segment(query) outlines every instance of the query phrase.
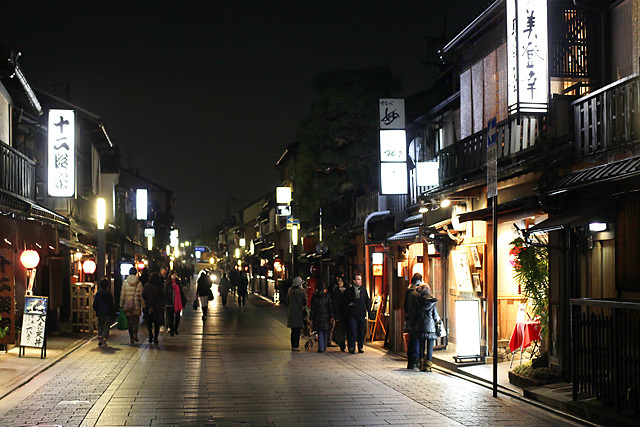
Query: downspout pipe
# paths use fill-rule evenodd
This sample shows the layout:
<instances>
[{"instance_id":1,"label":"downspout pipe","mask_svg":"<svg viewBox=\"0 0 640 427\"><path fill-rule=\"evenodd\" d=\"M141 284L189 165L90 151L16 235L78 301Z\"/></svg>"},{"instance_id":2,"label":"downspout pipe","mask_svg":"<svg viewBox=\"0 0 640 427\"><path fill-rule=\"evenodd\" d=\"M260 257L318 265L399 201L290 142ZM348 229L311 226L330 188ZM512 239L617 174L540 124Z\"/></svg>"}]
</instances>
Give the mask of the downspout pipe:
<instances>
[{"instance_id":1,"label":"downspout pipe","mask_svg":"<svg viewBox=\"0 0 640 427\"><path fill-rule=\"evenodd\" d=\"M388 209L383 211L378 211L370 213L366 218L364 222L364 238L365 260L365 279L368 287L370 286L369 267L369 257L368 234L368 224L371 219L378 216L384 216L392 213Z\"/></svg>"}]
</instances>

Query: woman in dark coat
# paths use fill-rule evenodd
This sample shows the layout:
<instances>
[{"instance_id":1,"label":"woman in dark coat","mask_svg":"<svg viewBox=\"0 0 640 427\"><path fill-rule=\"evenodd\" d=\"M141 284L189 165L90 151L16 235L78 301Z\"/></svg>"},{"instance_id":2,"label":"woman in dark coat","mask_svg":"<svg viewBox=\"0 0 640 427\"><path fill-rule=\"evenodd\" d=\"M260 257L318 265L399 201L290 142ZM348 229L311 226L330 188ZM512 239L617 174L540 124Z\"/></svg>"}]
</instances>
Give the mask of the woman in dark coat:
<instances>
[{"instance_id":1,"label":"woman in dark coat","mask_svg":"<svg viewBox=\"0 0 640 427\"><path fill-rule=\"evenodd\" d=\"M145 285L142 294L142 298L144 302L144 317L146 320L149 333L149 342L158 343L158 338L160 326L163 318L163 281L161 276L158 272L150 274L148 282Z\"/></svg>"},{"instance_id":2,"label":"woman in dark coat","mask_svg":"<svg viewBox=\"0 0 640 427\"><path fill-rule=\"evenodd\" d=\"M307 303L305 290L300 287L304 282L300 277L296 277L293 279L292 286L287 293L286 302L288 306L287 326L291 328L291 347L292 351L299 351L299 341L301 329L304 327L306 308Z\"/></svg>"},{"instance_id":3,"label":"woman in dark coat","mask_svg":"<svg viewBox=\"0 0 640 427\"><path fill-rule=\"evenodd\" d=\"M435 342L438 337L436 333L436 323L440 321L436 305L437 299L431 294L431 290L428 284L423 283L417 288L419 295L415 303L413 313L411 319L411 332L412 338L419 340L420 371L425 372L432 372L432 355Z\"/></svg>"},{"instance_id":4,"label":"woman in dark coat","mask_svg":"<svg viewBox=\"0 0 640 427\"><path fill-rule=\"evenodd\" d=\"M331 294L326 291L323 282L318 282L317 288L311 300L311 308L310 319L312 323L312 329L316 331L318 335L318 352L322 352L326 351L327 343L329 334L333 321L333 308L331 300Z\"/></svg>"},{"instance_id":5,"label":"woman in dark coat","mask_svg":"<svg viewBox=\"0 0 640 427\"><path fill-rule=\"evenodd\" d=\"M345 340L346 342L346 317L345 296L346 286L342 277L338 277L336 286L334 288L332 294L332 304L334 320L333 339L335 343L339 346L341 351L344 352L346 347Z\"/></svg>"}]
</instances>

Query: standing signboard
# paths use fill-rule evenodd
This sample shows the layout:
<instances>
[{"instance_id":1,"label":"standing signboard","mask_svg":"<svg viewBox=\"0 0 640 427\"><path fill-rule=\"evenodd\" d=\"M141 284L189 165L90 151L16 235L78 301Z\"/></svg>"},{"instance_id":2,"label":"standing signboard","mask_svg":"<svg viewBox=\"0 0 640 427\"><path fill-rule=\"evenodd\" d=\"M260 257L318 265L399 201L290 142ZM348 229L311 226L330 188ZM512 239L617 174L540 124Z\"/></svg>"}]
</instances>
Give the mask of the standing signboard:
<instances>
[{"instance_id":1,"label":"standing signboard","mask_svg":"<svg viewBox=\"0 0 640 427\"><path fill-rule=\"evenodd\" d=\"M6 328L7 334L2 338L0 338L0 344L13 344L15 340L15 282L14 271L12 263L13 255L14 250L4 249L0 249L0 329L4 330Z\"/></svg>"},{"instance_id":2,"label":"standing signboard","mask_svg":"<svg viewBox=\"0 0 640 427\"><path fill-rule=\"evenodd\" d=\"M32 347L41 348L41 358L46 357L46 340L45 331L48 302L48 297L36 296L26 296L23 317L19 356L25 354L25 347Z\"/></svg>"}]
</instances>

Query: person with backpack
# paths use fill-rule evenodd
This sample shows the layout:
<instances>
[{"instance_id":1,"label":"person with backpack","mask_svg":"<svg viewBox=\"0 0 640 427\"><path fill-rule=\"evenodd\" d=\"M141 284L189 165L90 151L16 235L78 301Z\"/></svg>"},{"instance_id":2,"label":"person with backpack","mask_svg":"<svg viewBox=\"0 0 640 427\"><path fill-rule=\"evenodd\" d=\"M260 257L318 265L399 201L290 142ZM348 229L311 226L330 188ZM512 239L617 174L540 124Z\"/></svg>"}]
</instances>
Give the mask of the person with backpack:
<instances>
[{"instance_id":1,"label":"person with backpack","mask_svg":"<svg viewBox=\"0 0 640 427\"><path fill-rule=\"evenodd\" d=\"M100 289L94 297L93 304L93 308L95 311L98 318L98 346L107 346L107 340L109 336L109 331L113 314L115 310L115 302L112 294L110 290L110 279L104 278L100 280L99 285Z\"/></svg>"}]
</instances>

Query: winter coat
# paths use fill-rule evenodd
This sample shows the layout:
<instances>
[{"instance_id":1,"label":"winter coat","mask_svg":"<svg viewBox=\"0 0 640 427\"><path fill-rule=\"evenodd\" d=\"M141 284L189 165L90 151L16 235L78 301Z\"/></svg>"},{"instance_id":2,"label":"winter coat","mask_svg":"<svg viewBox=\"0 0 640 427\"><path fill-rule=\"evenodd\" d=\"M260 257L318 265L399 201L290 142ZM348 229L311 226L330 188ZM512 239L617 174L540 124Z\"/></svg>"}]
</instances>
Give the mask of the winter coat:
<instances>
[{"instance_id":1,"label":"winter coat","mask_svg":"<svg viewBox=\"0 0 640 427\"><path fill-rule=\"evenodd\" d=\"M142 296L144 303L145 311L146 315L150 314L150 310L159 315L162 313L163 303L163 285L162 278L157 272L150 275L149 280L143 289Z\"/></svg>"},{"instance_id":2,"label":"winter coat","mask_svg":"<svg viewBox=\"0 0 640 427\"><path fill-rule=\"evenodd\" d=\"M311 306L310 320L313 322L313 330L328 330L331 326L331 321L333 318L333 308L331 300L331 293L320 292L316 291L312 297L310 306Z\"/></svg>"},{"instance_id":3,"label":"winter coat","mask_svg":"<svg viewBox=\"0 0 640 427\"><path fill-rule=\"evenodd\" d=\"M198 278L197 283L197 295L200 296L212 296L211 285L212 287L212 282L209 276L205 274L203 274Z\"/></svg>"},{"instance_id":4,"label":"winter coat","mask_svg":"<svg viewBox=\"0 0 640 427\"><path fill-rule=\"evenodd\" d=\"M172 279L169 277L167 281L165 282L164 287L164 306L167 307L175 308L176 296L174 292L174 288L172 285ZM183 307L186 306L187 302L186 296L179 282L178 283L178 287L180 294L180 296Z\"/></svg>"},{"instance_id":5,"label":"winter coat","mask_svg":"<svg viewBox=\"0 0 640 427\"><path fill-rule=\"evenodd\" d=\"M419 297L419 293L417 292L416 287L412 284L407 291L405 298L404 304L405 324L405 331L409 331L411 328L410 324L416 302Z\"/></svg>"},{"instance_id":6,"label":"winter coat","mask_svg":"<svg viewBox=\"0 0 640 427\"><path fill-rule=\"evenodd\" d=\"M133 301L134 307L132 311L125 314L132 316L140 316L142 313L142 296L143 286L137 275L129 275L122 284L120 299L120 307L123 307L126 302Z\"/></svg>"},{"instance_id":7,"label":"winter coat","mask_svg":"<svg viewBox=\"0 0 640 427\"><path fill-rule=\"evenodd\" d=\"M359 298L356 298L355 293L355 286L352 285L345 291L346 295L345 297L347 310L347 318L363 318L368 317L369 309L371 305L369 297L366 289L364 285L360 286L360 293Z\"/></svg>"},{"instance_id":8,"label":"winter coat","mask_svg":"<svg viewBox=\"0 0 640 427\"><path fill-rule=\"evenodd\" d=\"M345 322L346 318L346 293L348 288L342 288L345 290L341 291L339 287L335 286L332 293L332 300L333 316L335 320L341 322Z\"/></svg>"},{"instance_id":9,"label":"winter coat","mask_svg":"<svg viewBox=\"0 0 640 427\"><path fill-rule=\"evenodd\" d=\"M101 316L112 315L115 310L115 304L113 296L109 290L101 289L95 294L93 302L93 308L96 312L97 316Z\"/></svg>"},{"instance_id":10,"label":"winter coat","mask_svg":"<svg viewBox=\"0 0 640 427\"><path fill-rule=\"evenodd\" d=\"M436 306L437 300L436 298L430 295L423 294L418 296L411 318L411 333L412 338L421 339L437 339L438 337L436 333L436 322L440 320Z\"/></svg>"},{"instance_id":11,"label":"winter coat","mask_svg":"<svg viewBox=\"0 0 640 427\"><path fill-rule=\"evenodd\" d=\"M287 326L291 328L302 328L304 325L305 312L307 303L305 290L298 286L290 288L287 294L286 300L288 307Z\"/></svg>"},{"instance_id":12,"label":"winter coat","mask_svg":"<svg viewBox=\"0 0 640 427\"><path fill-rule=\"evenodd\" d=\"M230 283L228 278L226 277L222 277L219 283L218 290L221 296L226 297L229 291L230 287Z\"/></svg>"},{"instance_id":13,"label":"winter coat","mask_svg":"<svg viewBox=\"0 0 640 427\"><path fill-rule=\"evenodd\" d=\"M248 291L248 283L246 275L244 273L240 273L240 274L236 282L237 289L238 295L247 295Z\"/></svg>"}]
</instances>

